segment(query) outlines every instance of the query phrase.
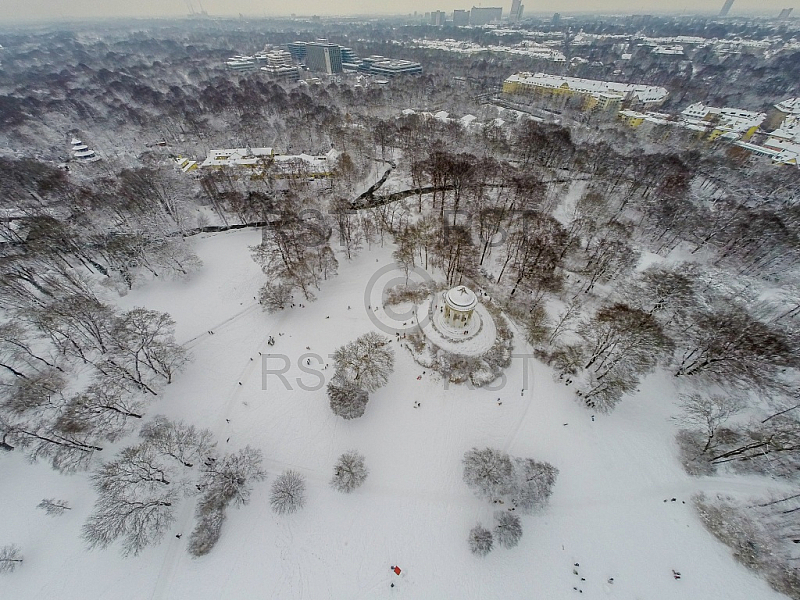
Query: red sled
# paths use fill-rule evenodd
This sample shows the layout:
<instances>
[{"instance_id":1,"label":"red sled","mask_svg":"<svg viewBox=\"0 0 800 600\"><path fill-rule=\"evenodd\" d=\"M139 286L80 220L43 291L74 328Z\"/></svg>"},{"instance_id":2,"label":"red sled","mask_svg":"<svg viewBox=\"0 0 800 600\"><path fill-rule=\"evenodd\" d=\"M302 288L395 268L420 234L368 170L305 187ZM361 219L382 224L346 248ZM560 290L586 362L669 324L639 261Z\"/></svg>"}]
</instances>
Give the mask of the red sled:
<instances>
[{"instance_id":1,"label":"red sled","mask_svg":"<svg viewBox=\"0 0 800 600\"><path fill-rule=\"evenodd\" d=\"M395 566L394 569L393 569L396 575L400 575L401 571L401 569L399 567Z\"/></svg>"}]
</instances>

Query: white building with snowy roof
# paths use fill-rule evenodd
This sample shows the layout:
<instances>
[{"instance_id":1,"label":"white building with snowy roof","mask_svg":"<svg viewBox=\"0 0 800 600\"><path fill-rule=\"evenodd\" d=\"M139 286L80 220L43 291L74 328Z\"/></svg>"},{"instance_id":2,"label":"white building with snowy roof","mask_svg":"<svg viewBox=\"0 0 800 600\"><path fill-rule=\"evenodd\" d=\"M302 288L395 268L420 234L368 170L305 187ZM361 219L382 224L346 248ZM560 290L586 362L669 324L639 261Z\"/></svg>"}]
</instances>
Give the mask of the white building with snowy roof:
<instances>
[{"instance_id":1,"label":"white building with snowy roof","mask_svg":"<svg viewBox=\"0 0 800 600\"><path fill-rule=\"evenodd\" d=\"M210 150L206 159L200 164L200 168L249 168L265 172L269 171L270 177L283 178L297 178L301 177L322 178L330 176L334 169L335 162L339 155L338 151L332 149L325 154L316 156L307 154L285 155L277 153L270 146L261 148L239 148Z\"/></svg>"}]
</instances>

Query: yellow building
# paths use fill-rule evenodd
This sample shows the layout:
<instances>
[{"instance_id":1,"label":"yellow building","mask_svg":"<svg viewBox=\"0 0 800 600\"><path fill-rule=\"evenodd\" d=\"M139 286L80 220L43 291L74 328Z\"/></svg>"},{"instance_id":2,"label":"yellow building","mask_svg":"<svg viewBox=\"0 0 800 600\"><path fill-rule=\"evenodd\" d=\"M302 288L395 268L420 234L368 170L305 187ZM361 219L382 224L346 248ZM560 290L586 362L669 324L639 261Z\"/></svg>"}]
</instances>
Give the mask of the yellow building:
<instances>
[{"instance_id":1,"label":"yellow building","mask_svg":"<svg viewBox=\"0 0 800 600\"><path fill-rule=\"evenodd\" d=\"M530 94L550 96L580 96L586 98L584 108L588 110L618 110L623 102L648 109L658 106L666 100L669 92L663 87L602 81L537 73L518 73L507 78L503 85L503 92L510 94Z\"/></svg>"},{"instance_id":2,"label":"yellow building","mask_svg":"<svg viewBox=\"0 0 800 600\"><path fill-rule=\"evenodd\" d=\"M646 115L635 111L623 110L618 113L618 119L628 126L632 128L637 128L645 122Z\"/></svg>"},{"instance_id":3,"label":"yellow building","mask_svg":"<svg viewBox=\"0 0 800 600\"><path fill-rule=\"evenodd\" d=\"M584 105L584 110L611 112L616 112L620 110L622 106L623 96L619 94L607 93L604 92L587 96Z\"/></svg>"}]
</instances>

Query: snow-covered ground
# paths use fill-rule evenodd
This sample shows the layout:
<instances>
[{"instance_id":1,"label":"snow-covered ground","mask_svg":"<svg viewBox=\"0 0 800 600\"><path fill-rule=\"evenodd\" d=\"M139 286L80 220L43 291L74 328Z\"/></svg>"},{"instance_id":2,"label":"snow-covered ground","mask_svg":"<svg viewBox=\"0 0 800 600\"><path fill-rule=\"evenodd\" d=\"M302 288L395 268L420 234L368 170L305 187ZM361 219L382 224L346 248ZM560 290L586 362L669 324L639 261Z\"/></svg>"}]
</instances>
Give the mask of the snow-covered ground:
<instances>
[{"instance_id":1,"label":"snow-covered ground","mask_svg":"<svg viewBox=\"0 0 800 600\"><path fill-rule=\"evenodd\" d=\"M695 491L755 494L770 484L758 478L694 479L684 474L675 456L672 383L667 376L652 376L610 416L592 415L573 401L570 389L553 380L550 370L532 359L515 358L500 391L472 390L425 375L398 342L396 368L386 387L373 394L363 418L347 422L330 413L324 387L304 392L320 382L297 367L302 355L317 352L324 360L339 345L375 328L362 301L370 275L391 261L389 248L365 251L349 264L342 257L339 276L325 283L316 302L270 315L259 310L253 299L264 278L247 250L260 239L254 230L198 237L193 243L206 266L187 282L153 282L118 300L123 307L144 306L170 312L177 322L177 338L191 347L194 360L149 410L214 430L224 451L251 445L262 449L270 479L289 466L308 478L308 504L298 514L278 517L268 508L269 481L256 484L250 505L229 511L218 546L206 557L193 560L185 551L192 524L193 500L184 500L175 529L157 546L126 560L115 550L86 552L78 536L94 500L87 475L61 476L44 464L28 467L17 453L0 457L0 545L14 542L22 547L26 563L13 574L0 576L0 598L19 600L196 600L228 598L290 599L443 598L574 598L748 600L782 597L733 560L728 549L705 531L688 502ZM465 540L476 521L492 526L492 506L477 499L461 480L461 458L466 450L487 445L553 463L560 471L550 506L539 515L524 516L522 541L515 550L496 549L484 559L472 556ZM347 496L327 486L337 456L352 447L365 454L371 473L364 486ZM276 375L264 376L258 352L284 353L292 363L286 374L292 389L285 389ZM75 508L53 519L34 507L44 497L64 498ZM517 336L515 353L528 352ZM404 569L399 578L389 570L392 564ZM268 336L275 336L276 346L267 347Z\"/></svg>"}]
</instances>

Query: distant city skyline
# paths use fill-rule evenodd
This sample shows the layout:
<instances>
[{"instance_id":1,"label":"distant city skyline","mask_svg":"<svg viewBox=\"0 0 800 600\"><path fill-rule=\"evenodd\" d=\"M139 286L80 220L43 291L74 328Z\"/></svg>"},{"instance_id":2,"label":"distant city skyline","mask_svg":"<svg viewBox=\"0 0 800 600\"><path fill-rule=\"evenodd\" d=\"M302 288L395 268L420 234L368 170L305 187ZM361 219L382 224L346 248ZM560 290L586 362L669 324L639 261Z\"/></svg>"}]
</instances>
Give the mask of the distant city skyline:
<instances>
[{"instance_id":1,"label":"distant city skyline","mask_svg":"<svg viewBox=\"0 0 800 600\"><path fill-rule=\"evenodd\" d=\"M333 3L323 0L309 0L287 9L287 3L274 0L239 0L235 2L224 0L142 0L135 2L116 0L0 0L0 22L31 19L71 19L127 17L180 17L203 10L213 16L288 16L293 12L299 15L341 16L350 15L399 15L429 12L439 10L446 12L450 20L454 9L470 10L473 6L484 7L502 6L503 17L508 18L513 0L498 2L484 0L480 2L451 0L440 2L433 0L399 0L389 3L377 0L343 0ZM666 4L652 0L605 0L601 2L581 0L539 0L525 2L524 17L550 14L558 12L565 16L571 13L581 13L674 14L678 13L718 15L724 0L704 0L700 2L681 0ZM798 0L737 0L728 16L756 14L776 17L785 8L797 8Z\"/></svg>"}]
</instances>

